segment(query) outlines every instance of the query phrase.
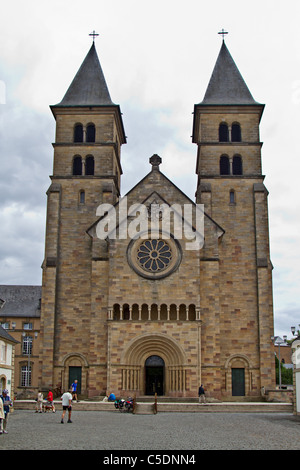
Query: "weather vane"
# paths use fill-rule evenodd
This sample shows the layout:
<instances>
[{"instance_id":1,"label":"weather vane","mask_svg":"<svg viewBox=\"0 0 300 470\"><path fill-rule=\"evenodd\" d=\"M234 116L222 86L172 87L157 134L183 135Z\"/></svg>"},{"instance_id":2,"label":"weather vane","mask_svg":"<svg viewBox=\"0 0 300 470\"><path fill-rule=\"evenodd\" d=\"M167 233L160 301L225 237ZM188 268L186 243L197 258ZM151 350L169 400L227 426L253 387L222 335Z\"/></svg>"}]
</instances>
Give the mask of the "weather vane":
<instances>
[{"instance_id":1,"label":"weather vane","mask_svg":"<svg viewBox=\"0 0 300 470\"><path fill-rule=\"evenodd\" d=\"M93 43L95 39L95 37L99 36L100 35L96 33L95 30L93 32L88 35L93 37Z\"/></svg>"},{"instance_id":2,"label":"weather vane","mask_svg":"<svg viewBox=\"0 0 300 470\"><path fill-rule=\"evenodd\" d=\"M222 35L223 39L224 42L224 36L229 33L227 32L222 28L222 31L217 33L221 35Z\"/></svg>"}]
</instances>

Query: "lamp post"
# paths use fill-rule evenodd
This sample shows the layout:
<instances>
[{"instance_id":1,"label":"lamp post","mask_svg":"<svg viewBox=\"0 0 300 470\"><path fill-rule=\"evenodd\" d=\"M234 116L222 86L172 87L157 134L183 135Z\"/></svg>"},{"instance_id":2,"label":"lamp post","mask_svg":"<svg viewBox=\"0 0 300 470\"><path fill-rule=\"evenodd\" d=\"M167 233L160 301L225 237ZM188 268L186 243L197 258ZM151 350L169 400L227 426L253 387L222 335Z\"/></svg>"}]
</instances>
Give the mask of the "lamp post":
<instances>
[{"instance_id":1,"label":"lamp post","mask_svg":"<svg viewBox=\"0 0 300 470\"><path fill-rule=\"evenodd\" d=\"M30 343L32 344L28 343L28 364L27 368L26 383L25 387L29 387L30 383L29 379L30 367L30 363L31 349L33 342ZM36 331L34 334L34 338L36 339L38 335L38 334ZM24 331L22 334L23 338L25 338L26 337L26 333ZM28 338L33 338L28 336Z\"/></svg>"},{"instance_id":2,"label":"lamp post","mask_svg":"<svg viewBox=\"0 0 300 470\"><path fill-rule=\"evenodd\" d=\"M292 350L294 351L292 354L292 360L294 368L294 370L299 368L300 362L300 351L299 353L300 345L300 325L299 323L297 331L295 326L292 326L291 329L292 335L297 337L296 338L292 340Z\"/></svg>"},{"instance_id":3,"label":"lamp post","mask_svg":"<svg viewBox=\"0 0 300 470\"><path fill-rule=\"evenodd\" d=\"M279 370L279 389L281 389L281 365L280 350L280 346L282 345L286 345L286 341L287 337L285 334L283 337L283 339L279 337L271 337L272 340L275 346L278 346L278 352Z\"/></svg>"},{"instance_id":4,"label":"lamp post","mask_svg":"<svg viewBox=\"0 0 300 470\"><path fill-rule=\"evenodd\" d=\"M299 323L298 328L297 332L295 326L293 326L291 327L291 331L294 336L298 336L299 334L300 328L300 324Z\"/></svg>"}]
</instances>

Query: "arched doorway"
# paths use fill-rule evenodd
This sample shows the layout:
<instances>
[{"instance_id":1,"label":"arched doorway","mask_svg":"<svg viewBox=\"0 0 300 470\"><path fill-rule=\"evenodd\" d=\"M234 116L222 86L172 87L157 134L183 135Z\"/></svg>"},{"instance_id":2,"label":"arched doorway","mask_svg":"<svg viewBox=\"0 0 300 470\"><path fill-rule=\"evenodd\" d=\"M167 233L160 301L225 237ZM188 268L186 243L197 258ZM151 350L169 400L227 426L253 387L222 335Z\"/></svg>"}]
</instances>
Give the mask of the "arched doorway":
<instances>
[{"instance_id":1,"label":"arched doorway","mask_svg":"<svg viewBox=\"0 0 300 470\"><path fill-rule=\"evenodd\" d=\"M231 369L232 379L232 396L245 396L245 369L240 367L238 368L233 368Z\"/></svg>"},{"instance_id":2,"label":"arched doorway","mask_svg":"<svg viewBox=\"0 0 300 470\"><path fill-rule=\"evenodd\" d=\"M164 373L165 365L164 361L161 357L156 355L151 355L153 356L149 356L145 362L145 378L146 382L145 391L146 395L154 395L156 392L159 396L164 394Z\"/></svg>"},{"instance_id":3,"label":"arched doorway","mask_svg":"<svg viewBox=\"0 0 300 470\"><path fill-rule=\"evenodd\" d=\"M158 394L177 396L184 396L186 389L187 380L186 375L186 358L184 352L178 342L168 335L157 333L151 334L143 334L132 339L124 350L121 360L121 389L123 394L152 395L156 392L151 385L154 375L154 383L156 378L156 386Z\"/></svg>"},{"instance_id":4,"label":"arched doorway","mask_svg":"<svg viewBox=\"0 0 300 470\"><path fill-rule=\"evenodd\" d=\"M62 371L61 384L63 390L67 391L73 382L77 379L77 394L80 394L84 396L88 394L87 383L87 379L88 363L83 355L74 353L71 353L63 359L64 370Z\"/></svg>"},{"instance_id":5,"label":"arched doorway","mask_svg":"<svg viewBox=\"0 0 300 470\"><path fill-rule=\"evenodd\" d=\"M225 364L226 378L226 390L229 396L237 397L240 396L247 396L251 395L252 389L252 368L251 364L249 360L246 355L240 354L236 354L228 358Z\"/></svg>"},{"instance_id":6,"label":"arched doorway","mask_svg":"<svg viewBox=\"0 0 300 470\"><path fill-rule=\"evenodd\" d=\"M0 394L2 394L2 392L5 388L6 390L6 375L5 377L4 375L0 377Z\"/></svg>"}]
</instances>

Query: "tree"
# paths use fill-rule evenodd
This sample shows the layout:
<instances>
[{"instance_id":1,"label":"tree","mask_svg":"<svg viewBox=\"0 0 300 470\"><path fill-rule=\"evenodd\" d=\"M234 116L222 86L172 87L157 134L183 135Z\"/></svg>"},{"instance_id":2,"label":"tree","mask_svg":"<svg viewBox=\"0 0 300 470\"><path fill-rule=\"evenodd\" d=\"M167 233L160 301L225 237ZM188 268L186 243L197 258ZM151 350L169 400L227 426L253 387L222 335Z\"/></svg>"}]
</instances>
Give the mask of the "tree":
<instances>
[{"instance_id":1,"label":"tree","mask_svg":"<svg viewBox=\"0 0 300 470\"><path fill-rule=\"evenodd\" d=\"M283 364L281 362L281 383L285 385L292 385L293 383L293 369L291 368L285 368ZM276 355L275 356L276 378L276 384L279 384L279 361Z\"/></svg>"}]
</instances>

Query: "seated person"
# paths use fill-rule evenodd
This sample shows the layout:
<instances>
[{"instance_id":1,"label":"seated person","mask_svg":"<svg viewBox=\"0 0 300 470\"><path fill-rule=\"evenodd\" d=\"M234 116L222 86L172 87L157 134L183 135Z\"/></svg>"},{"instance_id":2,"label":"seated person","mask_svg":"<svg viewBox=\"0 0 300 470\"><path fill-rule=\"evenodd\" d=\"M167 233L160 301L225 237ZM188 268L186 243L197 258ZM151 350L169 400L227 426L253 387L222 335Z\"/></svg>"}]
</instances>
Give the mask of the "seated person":
<instances>
[{"instance_id":1,"label":"seated person","mask_svg":"<svg viewBox=\"0 0 300 470\"><path fill-rule=\"evenodd\" d=\"M115 401L116 397L113 393L110 393L109 398L108 396L108 401Z\"/></svg>"}]
</instances>

